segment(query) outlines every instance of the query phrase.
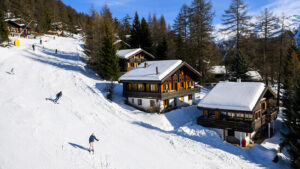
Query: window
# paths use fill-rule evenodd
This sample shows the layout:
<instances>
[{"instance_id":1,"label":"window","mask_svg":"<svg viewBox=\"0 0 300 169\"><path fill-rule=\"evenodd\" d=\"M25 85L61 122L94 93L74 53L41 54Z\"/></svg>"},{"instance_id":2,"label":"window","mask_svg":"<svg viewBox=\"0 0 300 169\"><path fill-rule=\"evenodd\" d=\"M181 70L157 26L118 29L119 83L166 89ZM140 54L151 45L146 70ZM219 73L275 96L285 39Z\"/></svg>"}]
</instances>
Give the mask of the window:
<instances>
[{"instance_id":1,"label":"window","mask_svg":"<svg viewBox=\"0 0 300 169\"><path fill-rule=\"evenodd\" d=\"M156 90L156 86L155 88L156 84L151 84L150 88L151 92L155 92Z\"/></svg>"},{"instance_id":2,"label":"window","mask_svg":"<svg viewBox=\"0 0 300 169\"><path fill-rule=\"evenodd\" d=\"M182 103L184 101L184 97L182 97L180 99Z\"/></svg>"},{"instance_id":3,"label":"window","mask_svg":"<svg viewBox=\"0 0 300 169\"><path fill-rule=\"evenodd\" d=\"M131 91L132 90L132 86L129 82L128 86L128 90Z\"/></svg>"},{"instance_id":4,"label":"window","mask_svg":"<svg viewBox=\"0 0 300 169\"><path fill-rule=\"evenodd\" d=\"M138 84L138 91L143 91L143 84Z\"/></svg>"},{"instance_id":5,"label":"window","mask_svg":"<svg viewBox=\"0 0 300 169\"><path fill-rule=\"evenodd\" d=\"M134 67L134 63L131 63L131 67Z\"/></svg>"},{"instance_id":6,"label":"window","mask_svg":"<svg viewBox=\"0 0 300 169\"><path fill-rule=\"evenodd\" d=\"M155 101L154 100L150 100L150 105L152 108L155 104Z\"/></svg>"},{"instance_id":7,"label":"window","mask_svg":"<svg viewBox=\"0 0 300 169\"><path fill-rule=\"evenodd\" d=\"M192 95L188 95L188 100L192 100Z\"/></svg>"},{"instance_id":8,"label":"window","mask_svg":"<svg viewBox=\"0 0 300 169\"><path fill-rule=\"evenodd\" d=\"M142 100L140 99L138 99L138 105L142 105Z\"/></svg>"},{"instance_id":9,"label":"window","mask_svg":"<svg viewBox=\"0 0 300 169\"><path fill-rule=\"evenodd\" d=\"M132 97L132 102L134 105L134 99Z\"/></svg>"},{"instance_id":10,"label":"window","mask_svg":"<svg viewBox=\"0 0 300 169\"><path fill-rule=\"evenodd\" d=\"M165 86L165 90L168 90L169 89L169 85L167 83Z\"/></svg>"}]
</instances>

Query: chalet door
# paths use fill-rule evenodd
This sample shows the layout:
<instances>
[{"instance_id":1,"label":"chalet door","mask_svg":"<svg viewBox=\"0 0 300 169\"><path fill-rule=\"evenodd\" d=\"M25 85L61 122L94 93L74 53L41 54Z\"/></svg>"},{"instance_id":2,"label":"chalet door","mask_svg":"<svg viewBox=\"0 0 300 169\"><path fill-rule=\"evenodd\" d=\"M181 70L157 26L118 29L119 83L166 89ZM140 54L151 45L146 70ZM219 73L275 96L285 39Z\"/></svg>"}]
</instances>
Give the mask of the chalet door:
<instances>
[{"instance_id":1,"label":"chalet door","mask_svg":"<svg viewBox=\"0 0 300 169\"><path fill-rule=\"evenodd\" d=\"M174 98L174 107L177 107L177 98Z\"/></svg>"},{"instance_id":2,"label":"chalet door","mask_svg":"<svg viewBox=\"0 0 300 169\"><path fill-rule=\"evenodd\" d=\"M229 128L228 132L228 136L233 136L234 138L234 130L230 130Z\"/></svg>"}]
</instances>

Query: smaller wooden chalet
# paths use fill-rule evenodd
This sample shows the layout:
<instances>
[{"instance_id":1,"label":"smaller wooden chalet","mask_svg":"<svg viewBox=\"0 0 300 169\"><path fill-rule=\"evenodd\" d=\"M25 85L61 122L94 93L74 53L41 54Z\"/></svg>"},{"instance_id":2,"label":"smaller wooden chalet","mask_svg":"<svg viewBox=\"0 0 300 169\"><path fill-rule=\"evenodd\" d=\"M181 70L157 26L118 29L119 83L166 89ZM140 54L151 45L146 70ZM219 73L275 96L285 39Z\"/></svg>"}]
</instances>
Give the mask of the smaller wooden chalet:
<instances>
[{"instance_id":1,"label":"smaller wooden chalet","mask_svg":"<svg viewBox=\"0 0 300 169\"><path fill-rule=\"evenodd\" d=\"M192 105L195 99L195 93L200 92L200 88L195 86L195 80L199 79L201 75L194 69L186 63L180 60L165 60L161 61L150 61L144 62L135 68L125 74L119 78L119 82L123 84L123 96L127 98L127 103L144 110L150 112L161 112L176 108L178 107Z\"/></svg>"},{"instance_id":2,"label":"smaller wooden chalet","mask_svg":"<svg viewBox=\"0 0 300 169\"><path fill-rule=\"evenodd\" d=\"M152 60L156 58L151 54L144 50L140 48L135 48L137 49L127 49L119 50L117 51L117 55L119 58L119 63L121 71L122 72L127 72L136 67L143 62L148 60Z\"/></svg>"},{"instance_id":3,"label":"smaller wooden chalet","mask_svg":"<svg viewBox=\"0 0 300 169\"><path fill-rule=\"evenodd\" d=\"M12 19L7 19L5 20L7 23L9 34L9 35L14 37L15 36L22 36L26 37L27 35L31 34L31 30L29 26L28 26L23 22L22 21L20 18L16 18Z\"/></svg>"},{"instance_id":4,"label":"smaller wooden chalet","mask_svg":"<svg viewBox=\"0 0 300 169\"><path fill-rule=\"evenodd\" d=\"M203 125L201 126L216 128L223 139L231 143L247 146L257 131L268 124L272 123L277 117L277 111L275 95L271 88L265 86L265 84L258 82L220 82L199 102L198 107L204 114L198 118L198 124Z\"/></svg>"}]
</instances>

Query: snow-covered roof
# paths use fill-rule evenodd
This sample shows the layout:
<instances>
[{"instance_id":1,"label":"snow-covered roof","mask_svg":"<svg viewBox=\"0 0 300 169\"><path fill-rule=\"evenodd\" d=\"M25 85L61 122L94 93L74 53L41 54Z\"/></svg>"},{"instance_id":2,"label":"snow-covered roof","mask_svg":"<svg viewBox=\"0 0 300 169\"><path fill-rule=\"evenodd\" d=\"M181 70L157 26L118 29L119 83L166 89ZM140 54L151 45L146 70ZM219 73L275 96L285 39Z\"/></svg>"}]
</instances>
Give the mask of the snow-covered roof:
<instances>
[{"instance_id":1,"label":"snow-covered roof","mask_svg":"<svg viewBox=\"0 0 300 169\"><path fill-rule=\"evenodd\" d=\"M255 71L249 71L245 73L253 80L261 81L262 79L261 74L260 76L259 72Z\"/></svg>"},{"instance_id":2,"label":"snow-covered roof","mask_svg":"<svg viewBox=\"0 0 300 169\"><path fill-rule=\"evenodd\" d=\"M263 83L259 82L219 82L200 102L197 107L202 107L215 109L232 110L248 111L252 111L261 95L264 92L265 86Z\"/></svg>"},{"instance_id":3,"label":"snow-covered roof","mask_svg":"<svg viewBox=\"0 0 300 169\"><path fill-rule=\"evenodd\" d=\"M211 66L211 68L209 70L210 73L217 74L225 74L226 73L226 69L225 66Z\"/></svg>"},{"instance_id":4,"label":"snow-covered roof","mask_svg":"<svg viewBox=\"0 0 300 169\"><path fill-rule=\"evenodd\" d=\"M144 62L135 68L131 70L119 78L119 81L126 80L142 80L155 81L159 81L163 79L165 77L172 71L178 67L182 62L182 60L163 60L161 61L147 61L148 65L148 67L145 67L145 62ZM156 66L158 69L158 74L156 74Z\"/></svg>"},{"instance_id":5,"label":"snow-covered roof","mask_svg":"<svg viewBox=\"0 0 300 169\"><path fill-rule=\"evenodd\" d=\"M129 49L117 50L117 55L118 57L123 59L127 59L131 56L137 53L142 51L146 53L152 57L154 58L154 56L140 48L136 48L134 49Z\"/></svg>"}]
</instances>

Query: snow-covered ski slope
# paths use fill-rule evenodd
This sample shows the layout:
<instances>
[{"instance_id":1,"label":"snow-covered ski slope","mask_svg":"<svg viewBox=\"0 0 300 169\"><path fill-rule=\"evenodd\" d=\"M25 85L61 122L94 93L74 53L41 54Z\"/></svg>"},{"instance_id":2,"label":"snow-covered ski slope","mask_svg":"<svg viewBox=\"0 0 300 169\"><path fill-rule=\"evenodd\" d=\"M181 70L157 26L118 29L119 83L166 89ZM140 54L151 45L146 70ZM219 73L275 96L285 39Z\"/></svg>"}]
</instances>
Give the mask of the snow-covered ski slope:
<instances>
[{"instance_id":1,"label":"snow-covered ski slope","mask_svg":"<svg viewBox=\"0 0 300 169\"><path fill-rule=\"evenodd\" d=\"M257 146L251 150L247 151L226 143L212 130L196 125L196 118L200 113L195 106L179 109L162 115L145 113L135 109L123 103L122 88L121 84L116 84L116 91L113 102L106 99L104 89L107 82L100 79L88 68L82 58L83 42L79 36L73 38L51 37L44 36L44 49L39 43L39 39L32 40L28 39L20 39L20 47L0 48L0 169L118 169L190 169L213 168L287 168L287 161L280 158L279 165L271 162L277 145L267 142L268 146ZM87 150L88 146L88 138L93 131L100 141L95 143L95 155L90 155ZM58 104L54 104L51 100L59 90L64 93ZM8 73L13 66L15 75ZM31 44L36 44L35 52L32 49ZM58 49L58 54L55 54L55 49Z\"/></svg>"}]
</instances>

